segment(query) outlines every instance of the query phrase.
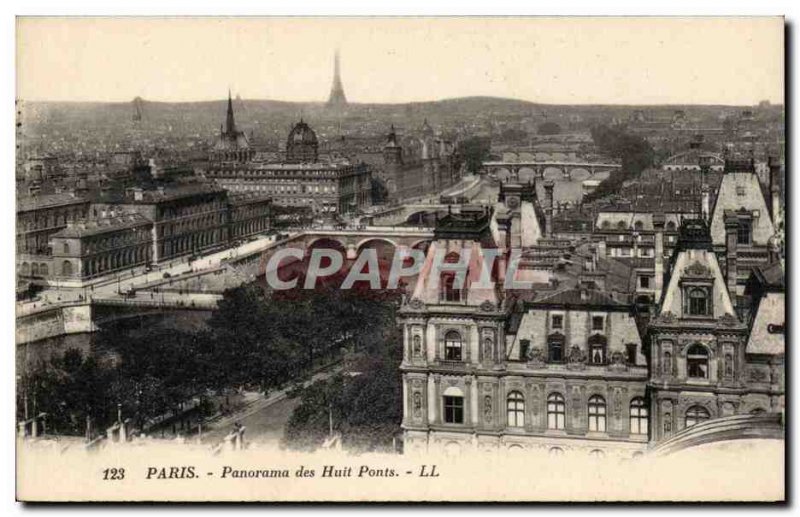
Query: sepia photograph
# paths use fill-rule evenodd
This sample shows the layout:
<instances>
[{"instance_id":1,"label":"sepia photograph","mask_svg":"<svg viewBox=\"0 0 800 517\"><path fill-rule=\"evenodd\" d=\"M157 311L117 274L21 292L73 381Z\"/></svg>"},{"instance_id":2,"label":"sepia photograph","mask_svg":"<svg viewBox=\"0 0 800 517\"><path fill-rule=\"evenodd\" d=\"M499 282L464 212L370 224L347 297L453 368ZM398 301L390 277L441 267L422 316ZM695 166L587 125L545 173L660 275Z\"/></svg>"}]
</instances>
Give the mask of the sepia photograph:
<instances>
[{"instance_id":1,"label":"sepia photograph","mask_svg":"<svg viewBox=\"0 0 800 517\"><path fill-rule=\"evenodd\" d=\"M786 502L786 429L787 127L785 103L787 21L781 16L652 17L528 16L372 17L16 16L14 201L15 254L14 440L18 502Z\"/></svg>"}]
</instances>

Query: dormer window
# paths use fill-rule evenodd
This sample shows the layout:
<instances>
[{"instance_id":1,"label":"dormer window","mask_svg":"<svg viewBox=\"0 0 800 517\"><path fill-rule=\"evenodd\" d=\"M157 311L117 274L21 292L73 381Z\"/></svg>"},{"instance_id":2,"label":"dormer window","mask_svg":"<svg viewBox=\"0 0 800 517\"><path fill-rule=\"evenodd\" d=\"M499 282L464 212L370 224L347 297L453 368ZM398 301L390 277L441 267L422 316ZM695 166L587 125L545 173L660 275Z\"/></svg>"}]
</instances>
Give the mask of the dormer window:
<instances>
[{"instance_id":1,"label":"dormer window","mask_svg":"<svg viewBox=\"0 0 800 517\"><path fill-rule=\"evenodd\" d=\"M737 235L737 244L747 246L751 245L752 237L752 222L749 220L741 220L741 218L738 222Z\"/></svg>"},{"instance_id":2,"label":"dormer window","mask_svg":"<svg viewBox=\"0 0 800 517\"><path fill-rule=\"evenodd\" d=\"M687 296L686 310L686 314L690 316L707 316L711 315L711 302L709 294L709 289L705 287L689 287L686 292Z\"/></svg>"}]
</instances>

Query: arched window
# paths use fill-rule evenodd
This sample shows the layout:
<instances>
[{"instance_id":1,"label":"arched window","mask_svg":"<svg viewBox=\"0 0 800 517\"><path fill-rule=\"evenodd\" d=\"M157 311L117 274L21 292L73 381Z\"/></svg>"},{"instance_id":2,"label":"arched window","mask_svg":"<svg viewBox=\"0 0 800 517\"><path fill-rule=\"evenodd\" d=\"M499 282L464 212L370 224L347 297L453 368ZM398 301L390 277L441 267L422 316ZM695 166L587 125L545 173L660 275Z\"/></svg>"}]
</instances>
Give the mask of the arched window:
<instances>
[{"instance_id":1,"label":"arched window","mask_svg":"<svg viewBox=\"0 0 800 517\"><path fill-rule=\"evenodd\" d=\"M702 288L691 288L688 293L688 311L689 315L698 316L703 316L710 315L710 305L707 290Z\"/></svg>"},{"instance_id":2,"label":"arched window","mask_svg":"<svg viewBox=\"0 0 800 517\"><path fill-rule=\"evenodd\" d=\"M597 459L600 459L605 457L605 452L599 449L594 449L589 452L590 457Z\"/></svg>"},{"instance_id":3,"label":"arched window","mask_svg":"<svg viewBox=\"0 0 800 517\"><path fill-rule=\"evenodd\" d=\"M450 331L445 334L445 360L452 361L462 361L462 342L461 335L455 331Z\"/></svg>"},{"instance_id":4,"label":"arched window","mask_svg":"<svg viewBox=\"0 0 800 517\"><path fill-rule=\"evenodd\" d=\"M42 263L39 267L39 274L42 276L48 276L49 271L47 270L49 269L46 263Z\"/></svg>"},{"instance_id":5,"label":"arched window","mask_svg":"<svg viewBox=\"0 0 800 517\"><path fill-rule=\"evenodd\" d=\"M525 422L525 416L524 418L525 409L524 396L518 391L513 391L508 394L507 401L507 425L510 427L523 427Z\"/></svg>"},{"instance_id":6,"label":"arched window","mask_svg":"<svg viewBox=\"0 0 800 517\"><path fill-rule=\"evenodd\" d=\"M641 220L637 220L634 224L635 229L639 231L640 231L644 228L644 224Z\"/></svg>"},{"instance_id":7,"label":"arched window","mask_svg":"<svg viewBox=\"0 0 800 517\"><path fill-rule=\"evenodd\" d=\"M610 223L608 220L605 220L601 223L601 227L606 229L610 227Z\"/></svg>"},{"instance_id":8,"label":"arched window","mask_svg":"<svg viewBox=\"0 0 800 517\"><path fill-rule=\"evenodd\" d=\"M21 268L21 272L22 276L29 276L30 274L30 267L29 263L25 262L24 261Z\"/></svg>"},{"instance_id":9,"label":"arched window","mask_svg":"<svg viewBox=\"0 0 800 517\"><path fill-rule=\"evenodd\" d=\"M62 276L72 276L73 272L72 262L65 260L62 264Z\"/></svg>"},{"instance_id":10,"label":"arched window","mask_svg":"<svg viewBox=\"0 0 800 517\"><path fill-rule=\"evenodd\" d=\"M709 419L710 415L708 411L704 408L700 406L693 406L686 410L685 419L685 427L690 427L704 421Z\"/></svg>"},{"instance_id":11,"label":"arched window","mask_svg":"<svg viewBox=\"0 0 800 517\"><path fill-rule=\"evenodd\" d=\"M31 275L34 276L38 276L39 274L39 265L36 263L32 263L31 266Z\"/></svg>"},{"instance_id":12,"label":"arched window","mask_svg":"<svg viewBox=\"0 0 800 517\"><path fill-rule=\"evenodd\" d=\"M564 361L564 347L565 339L562 334L554 334L548 337L548 362L559 363Z\"/></svg>"},{"instance_id":13,"label":"arched window","mask_svg":"<svg viewBox=\"0 0 800 517\"><path fill-rule=\"evenodd\" d=\"M68 243L64 241L63 246L63 254L68 255L70 252L70 248Z\"/></svg>"},{"instance_id":14,"label":"arched window","mask_svg":"<svg viewBox=\"0 0 800 517\"><path fill-rule=\"evenodd\" d=\"M630 434L648 435L648 409L643 398L639 397L632 399L630 403Z\"/></svg>"},{"instance_id":15,"label":"arched window","mask_svg":"<svg viewBox=\"0 0 800 517\"><path fill-rule=\"evenodd\" d=\"M674 221L669 221L666 226L666 229L669 231L675 231L676 229L676 225Z\"/></svg>"},{"instance_id":16,"label":"arched window","mask_svg":"<svg viewBox=\"0 0 800 517\"><path fill-rule=\"evenodd\" d=\"M627 225L626 224L624 221L619 221L617 224L617 228L620 229L625 229Z\"/></svg>"},{"instance_id":17,"label":"arched window","mask_svg":"<svg viewBox=\"0 0 800 517\"><path fill-rule=\"evenodd\" d=\"M606 431L606 406L605 399L599 395L595 395L589 398L588 405L589 431L604 432Z\"/></svg>"},{"instance_id":18,"label":"arched window","mask_svg":"<svg viewBox=\"0 0 800 517\"><path fill-rule=\"evenodd\" d=\"M704 379L708 378L708 350L703 346L699 344L694 344L687 350L687 376L690 378L699 378Z\"/></svg>"},{"instance_id":19,"label":"arched window","mask_svg":"<svg viewBox=\"0 0 800 517\"><path fill-rule=\"evenodd\" d=\"M565 406L564 397L558 393L551 393L547 399L548 430L549 429L563 430L565 423Z\"/></svg>"},{"instance_id":20,"label":"arched window","mask_svg":"<svg viewBox=\"0 0 800 517\"><path fill-rule=\"evenodd\" d=\"M555 457L559 457L564 455L564 450L558 447L553 447L549 449L549 455Z\"/></svg>"}]
</instances>

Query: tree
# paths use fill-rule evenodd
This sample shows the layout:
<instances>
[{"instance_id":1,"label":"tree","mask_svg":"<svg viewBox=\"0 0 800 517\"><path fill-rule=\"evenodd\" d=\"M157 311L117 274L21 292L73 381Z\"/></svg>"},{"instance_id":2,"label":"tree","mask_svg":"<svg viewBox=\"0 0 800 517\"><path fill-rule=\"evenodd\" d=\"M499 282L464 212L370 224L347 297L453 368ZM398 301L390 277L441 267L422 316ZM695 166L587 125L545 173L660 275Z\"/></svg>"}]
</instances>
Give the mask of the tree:
<instances>
[{"instance_id":1,"label":"tree","mask_svg":"<svg viewBox=\"0 0 800 517\"><path fill-rule=\"evenodd\" d=\"M484 137L472 137L459 142L457 150L458 154L465 162L466 168L469 172L474 174L480 171L483 163L488 157L490 153L491 143L491 139Z\"/></svg>"},{"instance_id":2,"label":"tree","mask_svg":"<svg viewBox=\"0 0 800 517\"><path fill-rule=\"evenodd\" d=\"M639 176L641 172L652 165L655 155L652 146L643 138L625 132L624 127L599 125L591 128L591 135L597 147L605 154L620 159L621 163L621 169L602 182L594 192L587 196L587 201L598 199L618 191L625 181Z\"/></svg>"},{"instance_id":3,"label":"tree","mask_svg":"<svg viewBox=\"0 0 800 517\"><path fill-rule=\"evenodd\" d=\"M539 135L556 135L561 133L561 127L557 123L550 121L542 123L538 126L537 130Z\"/></svg>"}]
</instances>

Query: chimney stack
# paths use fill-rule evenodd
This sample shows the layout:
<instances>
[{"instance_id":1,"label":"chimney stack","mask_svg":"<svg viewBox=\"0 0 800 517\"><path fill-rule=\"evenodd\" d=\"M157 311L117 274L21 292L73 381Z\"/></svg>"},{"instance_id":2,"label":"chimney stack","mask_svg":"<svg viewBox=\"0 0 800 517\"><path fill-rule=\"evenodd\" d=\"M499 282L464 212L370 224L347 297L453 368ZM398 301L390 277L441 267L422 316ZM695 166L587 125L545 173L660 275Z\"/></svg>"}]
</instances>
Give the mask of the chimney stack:
<instances>
[{"instance_id":1,"label":"chimney stack","mask_svg":"<svg viewBox=\"0 0 800 517\"><path fill-rule=\"evenodd\" d=\"M546 207L545 212L545 234L547 238L552 238L553 228L553 223L554 197L553 193L554 189L554 183L549 180L544 182L545 196L545 203Z\"/></svg>"},{"instance_id":2,"label":"chimney stack","mask_svg":"<svg viewBox=\"0 0 800 517\"><path fill-rule=\"evenodd\" d=\"M704 183L701 187L701 217L704 221L709 222L711 217L710 210L710 188Z\"/></svg>"},{"instance_id":3,"label":"chimney stack","mask_svg":"<svg viewBox=\"0 0 800 517\"><path fill-rule=\"evenodd\" d=\"M772 220L774 225L777 226L780 215L780 193L781 189L780 180L781 180L780 173L781 166L779 160L771 155L768 159L769 174L769 178L771 201L770 208Z\"/></svg>"},{"instance_id":4,"label":"chimney stack","mask_svg":"<svg viewBox=\"0 0 800 517\"><path fill-rule=\"evenodd\" d=\"M726 236L726 264L727 286L731 300L736 307L738 273L737 266L737 232L739 224L738 217L734 214L725 214L724 220Z\"/></svg>"},{"instance_id":5,"label":"chimney stack","mask_svg":"<svg viewBox=\"0 0 800 517\"><path fill-rule=\"evenodd\" d=\"M664 213L655 213L652 218L652 222L655 232L654 282L655 298L656 305L660 303L661 296L663 288L664 266L664 240L665 218Z\"/></svg>"}]
</instances>

